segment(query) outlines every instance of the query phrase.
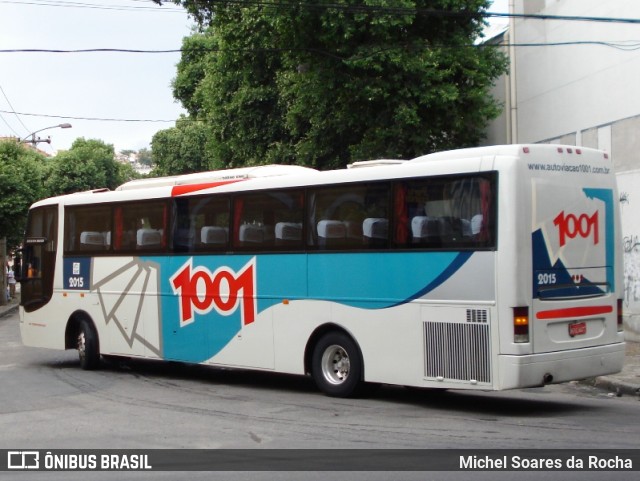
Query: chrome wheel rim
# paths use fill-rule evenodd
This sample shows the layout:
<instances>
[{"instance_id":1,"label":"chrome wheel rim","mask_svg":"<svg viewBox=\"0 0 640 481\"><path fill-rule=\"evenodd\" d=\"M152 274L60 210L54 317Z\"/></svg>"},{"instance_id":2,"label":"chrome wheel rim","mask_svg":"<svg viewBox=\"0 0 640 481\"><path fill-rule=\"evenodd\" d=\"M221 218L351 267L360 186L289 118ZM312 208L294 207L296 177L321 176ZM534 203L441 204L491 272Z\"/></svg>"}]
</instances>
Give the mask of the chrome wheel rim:
<instances>
[{"instance_id":1,"label":"chrome wheel rim","mask_svg":"<svg viewBox=\"0 0 640 481\"><path fill-rule=\"evenodd\" d=\"M322 371L324 378L330 383L336 385L340 384L346 381L349 375L350 367L350 361L349 356L345 349L338 345L330 345L324 352L321 363Z\"/></svg>"}]
</instances>

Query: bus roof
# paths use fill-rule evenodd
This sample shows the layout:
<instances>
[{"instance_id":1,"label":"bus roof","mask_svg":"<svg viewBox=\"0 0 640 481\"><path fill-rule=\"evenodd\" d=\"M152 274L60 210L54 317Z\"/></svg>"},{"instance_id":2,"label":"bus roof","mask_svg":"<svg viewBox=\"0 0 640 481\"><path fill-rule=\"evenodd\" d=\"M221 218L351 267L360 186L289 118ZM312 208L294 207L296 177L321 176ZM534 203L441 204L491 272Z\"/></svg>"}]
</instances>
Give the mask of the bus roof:
<instances>
[{"instance_id":1,"label":"bus roof","mask_svg":"<svg viewBox=\"0 0 640 481\"><path fill-rule=\"evenodd\" d=\"M588 148L547 144L532 144L528 145L514 144L471 148L440 152L418 157L407 161L392 159L356 162L351 168L326 171L295 165L264 165L130 181L120 186L114 191L103 189L71 194L38 201L32 207L47 205L59 202L75 205L98 202L106 202L173 197L194 193L205 194L215 191L221 193L269 188L277 188L370 181L425 175L443 175L499 168L503 163L499 159L559 155L577 158L583 156L598 157L610 163L608 155L604 152Z\"/></svg>"},{"instance_id":2,"label":"bus roof","mask_svg":"<svg viewBox=\"0 0 640 481\"><path fill-rule=\"evenodd\" d=\"M140 179L131 181L119 186L116 190L121 191L126 190L165 186L169 186L188 185L222 181L241 180L276 176L289 175L304 172L317 172L317 170L307 167L292 165L283 165L273 164L212 171L181 175L146 179Z\"/></svg>"}]
</instances>

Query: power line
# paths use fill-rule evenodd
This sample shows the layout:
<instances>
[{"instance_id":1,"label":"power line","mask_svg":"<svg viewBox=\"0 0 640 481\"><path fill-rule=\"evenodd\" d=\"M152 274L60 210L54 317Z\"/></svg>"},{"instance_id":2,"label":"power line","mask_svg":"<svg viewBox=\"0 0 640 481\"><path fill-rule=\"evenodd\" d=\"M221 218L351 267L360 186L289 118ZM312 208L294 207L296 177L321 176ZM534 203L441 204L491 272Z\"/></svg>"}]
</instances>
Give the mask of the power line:
<instances>
[{"instance_id":1,"label":"power line","mask_svg":"<svg viewBox=\"0 0 640 481\"><path fill-rule=\"evenodd\" d=\"M65 54L68 53L72 54L77 53L126 53L149 54L158 54L179 53L183 51L183 49L135 49L109 48L72 49L41 49L32 48L28 49L0 49L0 53L61 53ZM197 51L204 49L190 49Z\"/></svg>"},{"instance_id":2,"label":"power line","mask_svg":"<svg viewBox=\"0 0 640 481\"><path fill-rule=\"evenodd\" d=\"M498 47L550 47L573 46L602 46L625 51L634 51L640 49L640 41L591 41L588 40L584 41L549 42L545 43L507 43L494 45ZM485 44L481 44L477 47L488 47L491 45Z\"/></svg>"},{"instance_id":3,"label":"power line","mask_svg":"<svg viewBox=\"0 0 640 481\"><path fill-rule=\"evenodd\" d=\"M12 114L26 116L63 119L70 120L100 121L107 122L120 122L143 123L170 123L175 122L180 119L137 119L115 118L87 117L59 115L20 112L4 110L0 110L0 113ZM184 120L199 121L195 119L186 119Z\"/></svg>"},{"instance_id":4,"label":"power line","mask_svg":"<svg viewBox=\"0 0 640 481\"><path fill-rule=\"evenodd\" d=\"M640 24L640 18L630 18L586 16L552 15L548 14L529 14L503 13L483 11L447 10L438 10L427 8L401 7L395 7L371 5L356 5L332 3L325 3L313 4L301 2L277 2L265 0L209 0L213 4L233 5L241 7L260 7L274 9L281 9L298 10L303 8L310 10L338 10L353 13L381 13L387 15L413 15L417 14L437 16L460 17L505 18L548 20L580 21L591 22L623 23Z\"/></svg>"},{"instance_id":5,"label":"power line","mask_svg":"<svg viewBox=\"0 0 640 481\"><path fill-rule=\"evenodd\" d=\"M0 84L0 91L4 97L7 103L12 110L15 111L15 109L11 103L4 90ZM28 133L31 131L24 123L21 119L19 115L15 114L16 117L20 123ZM16 135L18 135L16 131L10 126L9 125L3 117L3 120Z\"/></svg>"},{"instance_id":6,"label":"power line","mask_svg":"<svg viewBox=\"0 0 640 481\"><path fill-rule=\"evenodd\" d=\"M98 4L58 0L34 0L28 1L6 0L0 0L0 3L7 4L37 6L71 8L80 8L104 10L149 12L170 13L187 13L184 9L177 8L163 7L123 5L115 5L111 6Z\"/></svg>"},{"instance_id":7,"label":"power line","mask_svg":"<svg viewBox=\"0 0 640 481\"><path fill-rule=\"evenodd\" d=\"M640 24L640 18L580 16L541 14L526 14L479 11L464 11L438 10L426 8L396 7L369 5L355 5L332 3L313 4L301 2L277 2L262 0L225 0L216 2L212 0L211 3L215 3L243 7L259 7L267 9L280 10L284 9L293 10L305 9L310 10L339 10L352 13L375 13L387 15L401 16L418 14L425 15L449 17L475 17L486 18L546 20L559 21L584 22ZM0 3L22 5L73 8L83 8L107 10L165 12L176 13L187 13L184 9L180 8L161 6L156 7L148 6L118 5L110 6L91 3L60 0L33 0L29 1L5 0L0 0Z\"/></svg>"},{"instance_id":8,"label":"power line","mask_svg":"<svg viewBox=\"0 0 640 481\"><path fill-rule=\"evenodd\" d=\"M528 14L506 13L486 12L481 15L487 18L502 18L507 19L511 18L518 19L547 20L581 22L610 23L640 24L640 18L610 17L584 16L551 15L549 14Z\"/></svg>"},{"instance_id":9,"label":"power line","mask_svg":"<svg viewBox=\"0 0 640 481\"><path fill-rule=\"evenodd\" d=\"M332 57L341 60L352 60L354 57L343 57L333 53L319 49L311 48L238 48L234 49L224 48L192 47L186 49L182 48L176 49L134 49L112 48L64 49L39 49L35 48L25 49L0 49L0 53L28 53L66 54L109 53L140 54L210 53L241 52L255 53L260 52L271 53L293 52L298 51L314 53ZM616 41L584 40L574 40L576 41L552 42L538 42L492 43L458 44L438 44L428 43L423 48L444 49L514 47L549 47L572 46L602 46L627 51L632 51L640 49L640 40ZM387 51L396 48L408 48L403 46L397 46L383 49L379 51Z\"/></svg>"},{"instance_id":10,"label":"power line","mask_svg":"<svg viewBox=\"0 0 640 481\"><path fill-rule=\"evenodd\" d=\"M0 115L0 118L9 129L19 138L20 138L20 136L6 120L4 117L5 116Z\"/></svg>"}]
</instances>

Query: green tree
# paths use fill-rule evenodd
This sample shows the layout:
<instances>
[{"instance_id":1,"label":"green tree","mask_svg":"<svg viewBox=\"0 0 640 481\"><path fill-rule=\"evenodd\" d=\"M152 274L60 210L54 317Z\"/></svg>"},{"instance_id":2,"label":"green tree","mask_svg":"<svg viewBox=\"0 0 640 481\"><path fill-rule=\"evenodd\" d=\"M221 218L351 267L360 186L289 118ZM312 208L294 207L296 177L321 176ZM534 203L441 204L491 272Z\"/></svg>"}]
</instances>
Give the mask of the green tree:
<instances>
[{"instance_id":1,"label":"green tree","mask_svg":"<svg viewBox=\"0 0 640 481\"><path fill-rule=\"evenodd\" d=\"M149 166L150 168L153 164L152 155L151 149L143 148L138 151L137 155L138 161L141 165Z\"/></svg>"},{"instance_id":2,"label":"green tree","mask_svg":"<svg viewBox=\"0 0 640 481\"><path fill-rule=\"evenodd\" d=\"M135 150L129 149L124 149L119 152L121 156L128 157L133 154L136 153Z\"/></svg>"},{"instance_id":3,"label":"green tree","mask_svg":"<svg viewBox=\"0 0 640 481\"><path fill-rule=\"evenodd\" d=\"M8 248L17 247L22 239L28 211L31 204L45 196L43 181L45 157L36 151L12 140L0 141L0 237L6 237Z\"/></svg>"},{"instance_id":4,"label":"green tree","mask_svg":"<svg viewBox=\"0 0 640 481\"><path fill-rule=\"evenodd\" d=\"M70 150L60 152L52 161L45 185L50 196L66 194L100 188L108 188L113 189L129 179L129 172L119 163L115 160L115 155L113 146L100 140L79 138L74 141Z\"/></svg>"},{"instance_id":5,"label":"green tree","mask_svg":"<svg viewBox=\"0 0 640 481\"><path fill-rule=\"evenodd\" d=\"M320 168L335 168L355 160L385 157L408 158L438 150L476 145L488 121L500 112L489 92L495 79L506 69L506 58L498 49L473 46L484 26L483 14L490 2L486 0L341 0L325 4L316 1L271 3L177 0L200 22L200 32L185 40L173 92L193 117L205 121L210 131L208 150L220 165L230 166L273 162L311 165Z\"/></svg>"},{"instance_id":6,"label":"green tree","mask_svg":"<svg viewBox=\"0 0 640 481\"><path fill-rule=\"evenodd\" d=\"M196 122L189 119L181 119L176 122L176 127L159 131L153 136L151 144L154 169L151 175L158 176L177 175L219 168L208 153L207 147L210 130L201 122Z\"/></svg>"}]
</instances>

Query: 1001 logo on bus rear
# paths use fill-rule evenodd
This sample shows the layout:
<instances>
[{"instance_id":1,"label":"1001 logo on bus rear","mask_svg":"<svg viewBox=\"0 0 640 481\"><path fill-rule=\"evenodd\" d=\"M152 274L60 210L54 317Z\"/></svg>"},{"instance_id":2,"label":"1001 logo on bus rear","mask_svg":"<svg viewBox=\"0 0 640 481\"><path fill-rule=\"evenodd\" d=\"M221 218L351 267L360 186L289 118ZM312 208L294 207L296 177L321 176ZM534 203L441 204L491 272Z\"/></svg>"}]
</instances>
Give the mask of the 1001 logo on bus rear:
<instances>
[{"instance_id":1,"label":"1001 logo on bus rear","mask_svg":"<svg viewBox=\"0 0 640 481\"><path fill-rule=\"evenodd\" d=\"M568 239L573 239L579 236L586 239L592 237L594 246L599 243L599 234L598 211L596 210L591 216L584 213L578 216L572 213L567 215L562 211L554 220L554 225L558 227L560 247L562 247L566 244Z\"/></svg>"}]
</instances>

